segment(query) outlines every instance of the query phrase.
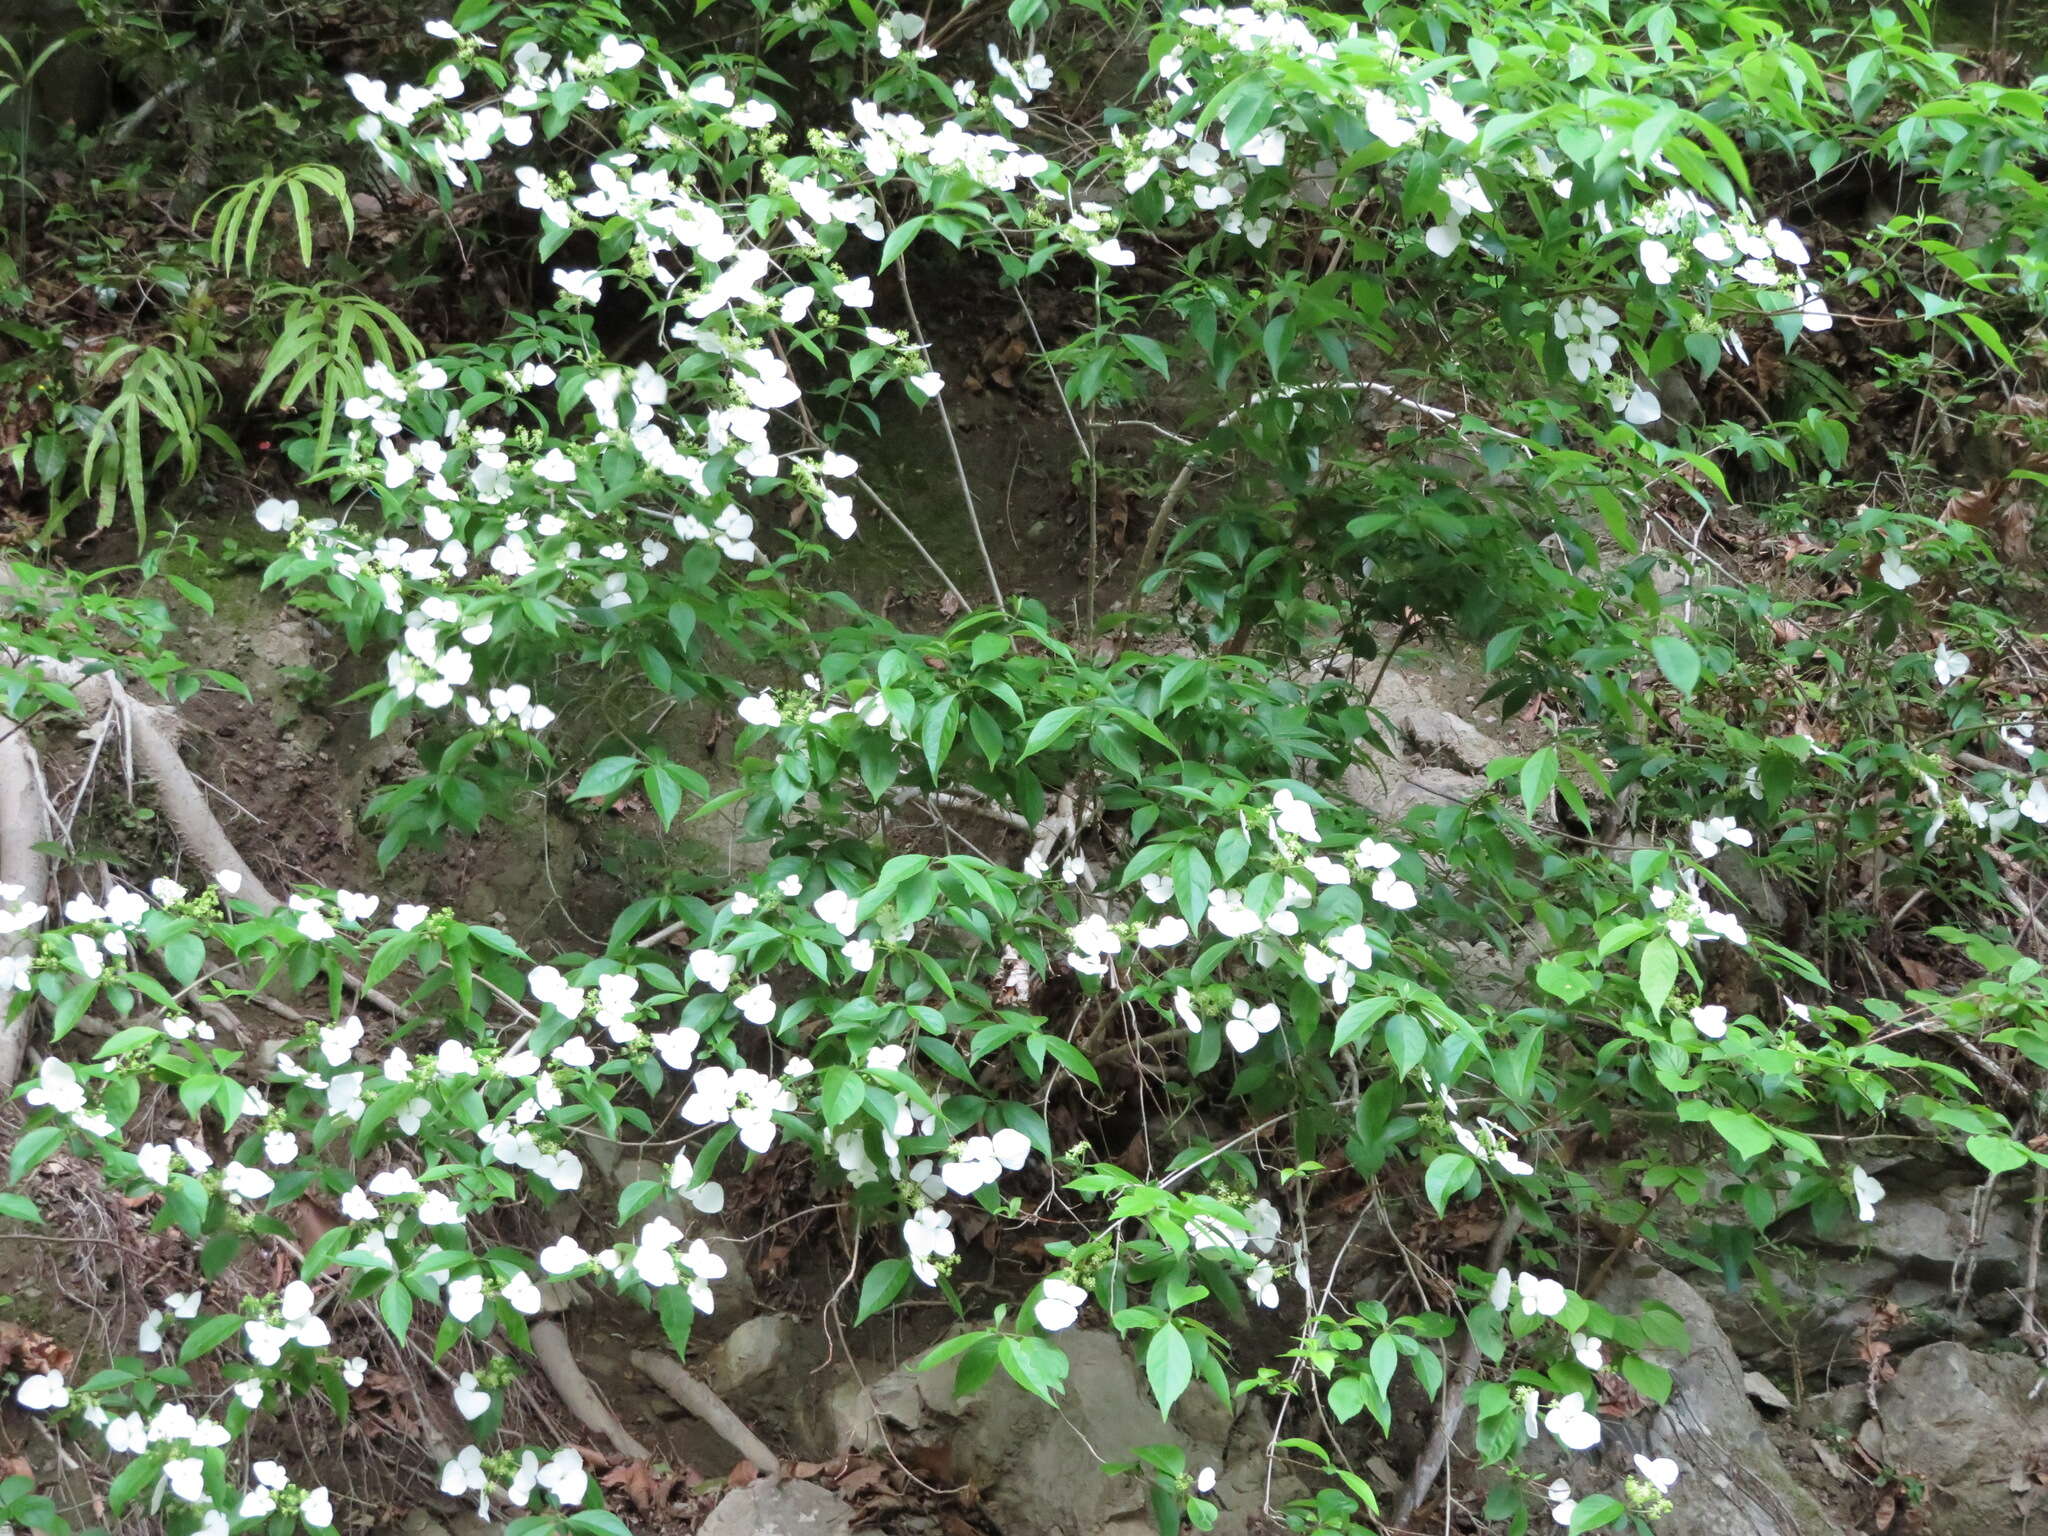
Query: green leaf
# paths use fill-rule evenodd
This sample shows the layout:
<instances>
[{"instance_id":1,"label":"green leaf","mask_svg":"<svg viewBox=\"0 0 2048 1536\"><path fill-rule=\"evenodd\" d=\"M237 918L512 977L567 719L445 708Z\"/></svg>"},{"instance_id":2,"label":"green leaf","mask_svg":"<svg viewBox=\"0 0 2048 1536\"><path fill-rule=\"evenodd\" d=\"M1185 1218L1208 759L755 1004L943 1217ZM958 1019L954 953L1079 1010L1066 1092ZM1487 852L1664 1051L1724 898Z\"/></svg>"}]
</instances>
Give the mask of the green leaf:
<instances>
[{"instance_id":1,"label":"green leaf","mask_svg":"<svg viewBox=\"0 0 2048 1536\"><path fill-rule=\"evenodd\" d=\"M1596 1494L1577 1501L1569 1528L1570 1536L1578 1536L1578 1533L1603 1528L1614 1523L1626 1514L1626 1507L1610 1495Z\"/></svg>"},{"instance_id":2,"label":"green leaf","mask_svg":"<svg viewBox=\"0 0 2048 1536\"><path fill-rule=\"evenodd\" d=\"M384 1286L379 1294L378 1303L380 1314L395 1339L404 1340L409 1334L414 1310L413 1297L399 1281L393 1280Z\"/></svg>"},{"instance_id":3,"label":"green leaf","mask_svg":"<svg viewBox=\"0 0 2048 1536\"><path fill-rule=\"evenodd\" d=\"M1052 711L1036 721L1027 736L1023 751L1018 754L1017 761L1026 759L1062 740L1067 730L1086 712L1081 706L1065 706Z\"/></svg>"},{"instance_id":4,"label":"green leaf","mask_svg":"<svg viewBox=\"0 0 2048 1536\"><path fill-rule=\"evenodd\" d=\"M608 797L623 789L640 769L641 765L639 758L628 756L614 756L601 759L587 768L571 799L600 799Z\"/></svg>"},{"instance_id":5,"label":"green leaf","mask_svg":"<svg viewBox=\"0 0 2048 1536\"><path fill-rule=\"evenodd\" d=\"M1190 1348L1176 1325L1169 1321L1154 1332L1145 1352L1145 1368L1149 1385L1164 1420L1192 1380L1193 1364Z\"/></svg>"},{"instance_id":6,"label":"green leaf","mask_svg":"<svg viewBox=\"0 0 2048 1536\"><path fill-rule=\"evenodd\" d=\"M1440 1216L1445 1212L1450 1196L1465 1188L1469 1182L1475 1167L1472 1158L1461 1152L1445 1152L1433 1159L1425 1173L1424 1185L1426 1198Z\"/></svg>"},{"instance_id":7,"label":"green leaf","mask_svg":"<svg viewBox=\"0 0 2048 1536\"><path fill-rule=\"evenodd\" d=\"M2025 1165L2032 1160L2031 1155L2023 1145L2007 1137L1980 1134L1969 1136L1965 1145L1970 1156L1992 1173L2004 1173Z\"/></svg>"},{"instance_id":8,"label":"green leaf","mask_svg":"<svg viewBox=\"0 0 2048 1536\"><path fill-rule=\"evenodd\" d=\"M1676 635L1657 635L1650 643L1651 652L1664 676L1685 697L1690 698L1698 683L1701 672L1700 656L1690 642Z\"/></svg>"},{"instance_id":9,"label":"green leaf","mask_svg":"<svg viewBox=\"0 0 2048 1536\"><path fill-rule=\"evenodd\" d=\"M27 1197L16 1193L0 1193L0 1218L36 1224L41 1223L43 1219L34 1201Z\"/></svg>"},{"instance_id":10,"label":"green leaf","mask_svg":"<svg viewBox=\"0 0 2048 1536\"><path fill-rule=\"evenodd\" d=\"M1559 766L1557 748L1548 744L1526 760L1520 773L1520 791L1526 814L1533 820L1537 819L1548 806L1557 778Z\"/></svg>"},{"instance_id":11,"label":"green leaf","mask_svg":"<svg viewBox=\"0 0 2048 1536\"><path fill-rule=\"evenodd\" d=\"M1535 977L1537 983L1541 988L1567 1005L1575 1003L1596 990L1596 983L1582 971L1554 960L1545 960L1538 966Z\"/></svg>"},{"instance_id":12,"label":"green leaf","mask_svg":"<svg viewBox=\"0 0 2048 1536\"><path fill-rule=\"evenodd\" d=\"M1741 1157L1755 1158L1770 1150L1776 1143L1768 1128L1755 1115L1724 1106L1712 1109L1708 1115L1708 1122Z\"/></svg>"},{"instance_id":13,"label":"green leaf","mask_svg":"<svg viewBox=\"0 0 2048 1536\"><path fill-rule=\"evenodd\" d=\"M190 986L198 976L205 959L205 944L197 934L186 932L173 937L163 947L161 952L166 967L181 986Z\"/></svg>"},{"instance_id":14,"label":"green leaf","mask_svg":"<svg viewBox=\"0 0 2048 1536\"><path fill-rule=\"evenodd\" d=\"M210 1317L199 1323L189 1333L179 1351L178 1360L181 1365L189 1364L214 1350L242 1329L245 1320L236 1314L225 1314Z\"/></svg>"},{"instance_id":15,"label":"green leaf","mask_svg":"<svg viewBox=\"0 0 2048 1536\"><path fill-rule=\"evenodd\" d=\"M9 1170L10 1182L19 1182L58 1149L65 1137L64 1127L47 1125L26 1132L19 1138L10 1157Z\"/></svg>"},{"instance_id":16,"label":"green leaf","mask_svg":"<svg viewBox=\"0 0 2048 1536\"><path fill-rule=\"evenodd\" d=\"M1408 1013L1399 1013L1388 1019L1381 1032L1399 1076L1406 1077L1419 1064L1427 1050L1428 1040L1426 1033L1418 1021Z\"/></svg>"},{"instance_id":17,"label":"green leaf","mask_svg":"<svg viewBox=\"0 0 2048 1536\"><path fill-rule=\"evenodd\" d=\"M1676 947L1667 936L1660 936L1642 948L1639 963L1639 982L1645 1002L1654 1013L1660 1013L1671 995L1679 969L1679 955Z\"/></svg>"},{"instance_id":18,"label":"green leaf","mask_svg":"<svg viewBox=\"0 0 2048 1536\"><path fill-rule=\"evenodd\" d=\"M1623 1358L1620 1367L1622 1375L1643 1396L1659 1404L1667 1402L1673 1387L1673 1377L1669 1371L1640 1356L1631 1355Z\"/></svg>"},{"instance_id":19,"label":"green leaf","mask_svg":"<svg viewBox=\"0 0 2048 1536\"><path fill-rule=\"evenodd\" d=\"M863 1280L854 1325L858 1326L889 1306L903 1293L913 1273L907 1259L889 1258L875 1265Z\"/></svg>"}]
</instances>

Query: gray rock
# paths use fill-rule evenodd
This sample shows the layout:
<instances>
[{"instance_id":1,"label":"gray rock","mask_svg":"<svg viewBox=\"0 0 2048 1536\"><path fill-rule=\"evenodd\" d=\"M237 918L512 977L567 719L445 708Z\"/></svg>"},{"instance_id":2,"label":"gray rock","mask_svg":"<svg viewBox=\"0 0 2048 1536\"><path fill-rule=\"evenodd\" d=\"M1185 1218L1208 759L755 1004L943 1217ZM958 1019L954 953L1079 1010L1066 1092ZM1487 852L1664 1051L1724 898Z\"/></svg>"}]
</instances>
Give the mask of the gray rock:
<instances>
[{"instance_id":1,"label":"gray rock","mask_svg":"<svg viewBox=\"0 0 2048 1536\"><path fill-rule=\"evenodd\" d=\"M2023 1272L2028 1240L2028 1217L2018 1203L1995 1202L1978 1218L1980 1182L1948 1182L1926 1190L1896 1188L1877 1206L1874 1221L1821 1235L1821 1242L1839 1252L1857 1250L1891 1265L1904 1274L1945 1287L1961 1285L1967 1273L1973 1293L1995 1291L2017 1283Z\"/></svg>"},{"instance_id":2,"label":"gray rock","mask_svg":"<svg viewBox=\"0 0 2048 1536\"><path fill-rule=\"evenodd\" d=\"M2037 1364L2023 1356L1977 1353L1954 1342L1928 1345L1906 1357L1879 1396L1879 1417L1865 1425L1858 1439L1879 1460L1902 1473L1924 1479L1929 1493L1921 1512L1927 1536L2019 1536L2048 1514L2048 1491L2037 1486L2032 1474L2048 1443L2048 1399L2029 1398L2042 1376Z\"/></svg>"},{"instance_id":3,"label":"gray rock","mask_svg":"<svg viewBox=\"0 0 2048 1536\"><path fill-rule=\"evenodd\" d=\"M1612 1282L1600 1300L1615 1311L1634 1312L1646 1302L1659 1302L1676 1312L1688 1331L1690 1347L1687 1352L1649 1351L1647 1356L1673 1373L1672 1399L1645 1421L1618 1423L1604 1443L1604 1454L1624 1468L1635 1451L1673 1458L1682 1468L1673 1511L1658 1522L1659 1536L1840 1536L1841 1529L1813 1496L1793 1478L1748 1396L1742 1365L1707 1300L1677 1276L1654 1266L1642 1266Z\"/></svg>"},{"instance_id":4,"label":"gray rock","mask_svg":"<svg viewBox=\"0 0 2048 1536\"><path fill-rule=\"evenodd\" d=\"M744 1321L710 1353L705 1368L707 1383L719 1394L729 1396L774 1374L793 1350L798 1329L793 1319L779 1314L764 1314Z\"/></svg>"},{"instance_id":5,"label":"gray rock","mask_svg":"<svg viewBox=\"0 0 2048 1536\"><path fill-rule=\"evenodd\" d=\"M854 1511L840 1498L815 1484L789 1479L774 1481L760 1480L726 1494L699 1527L699 1536L850 1536Z\"/></svg>"}]
</instances>

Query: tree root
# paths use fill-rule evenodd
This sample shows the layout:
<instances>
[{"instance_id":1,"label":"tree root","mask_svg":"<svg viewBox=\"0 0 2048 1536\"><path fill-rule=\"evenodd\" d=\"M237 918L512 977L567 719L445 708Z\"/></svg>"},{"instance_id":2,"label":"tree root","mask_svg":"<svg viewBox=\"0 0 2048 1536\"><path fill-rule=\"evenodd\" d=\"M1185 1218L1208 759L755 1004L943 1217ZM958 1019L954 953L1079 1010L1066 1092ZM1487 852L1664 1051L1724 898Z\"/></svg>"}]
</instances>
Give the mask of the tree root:
<instances>
[{"instance_id":1,"label":"tree root","mask_svg":"<svg viewBox=\"0 0 2048 1536\"><path fill-rule=\"evenodd\" d=\"M685 1409L706 1424L752 1463L764 1479L773 1480L781 1476L779 1458L714 1392L689 1373L679 1361L641 1349L631 1354L631 1363Z\"/></svg>"},{"instance_id":2,"label":"tree root","mask_svg":"<svg viewBox=\"0 0 2048 1536\"><path fill-rule=\"evenodd\" d=\"M43 658L15 657L16 663L34 666L73 690L91 727L121 731L143 773L155 786L160 811L188 854L211 875L225 870L241 878L236 898L266 915L281 904L256 876L217 820L201 788L176 748L176 711L136 700L110 672L87 674L79 665ZM35 848L53 835L40 788L38 759L21 723L0 716L0 843L0 883L23 887L23 899L34 903L46 898L49 874L47 860ZM0 1099L11 1093L20 1076L31 1009L24 1005L0 1026ZM25 959L34 953L39 930L32 925L0 939L0 957Z\"/></svg>"},{"instance_id":3,"label":"tree root","mask_svg":"<svg viewBox=\"0 0 2048 1536\"><path fill-rule=\"evenodd\" d=\"M562 1402L585 1427L607 1439L616 1453L631 1460L644 1461L652 1458L652 1450L630 1434L600 1397L576 1361L560 1323L550 1318L533 1323L529 1330L534 1356Z\"/></svg>"},{"instance_id":4,"label":"tree root","mask_svg":"<svg viewBox=\"0 0 2048 1536\"><path fill-rule=\"evenodd\" d=\"M38 847L49 838L48 822L39 786L39 764L23 726L0 714L0 812L0 883L21 888L22 899L32 903L42 901L48 884L47 860ZM11 989L0 995L0 1099L11 1093L20 1076L33 1005L26 994L18 1002ZM0 938L0 959L10 968L26 964L35 952L39 927L32 924Z\"/></svg>"}]
</instances>

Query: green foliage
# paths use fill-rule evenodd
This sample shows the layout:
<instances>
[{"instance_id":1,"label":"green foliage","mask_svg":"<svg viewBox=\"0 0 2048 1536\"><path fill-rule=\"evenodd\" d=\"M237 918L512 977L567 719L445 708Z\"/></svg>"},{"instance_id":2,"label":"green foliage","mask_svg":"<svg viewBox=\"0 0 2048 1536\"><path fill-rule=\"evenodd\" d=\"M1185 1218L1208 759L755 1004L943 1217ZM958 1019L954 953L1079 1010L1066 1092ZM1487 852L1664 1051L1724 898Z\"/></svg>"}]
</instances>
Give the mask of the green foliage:
<instances>
[{"instance_id":1,"label":"green foliage","mask_svg":"<svg viewBox=\"0 0 2048 1536\"><path fill-rule=\"evenodd\" d=\"M314 160L218 194L206 282L171 327L94 352L69 415L12 460L110 518L202 468L233 354L250 402L301 415L290 457L335 515L265 500L266 582L383 667L361 691L373 734L405 733L408 770L370 801L383 865L530 814L538 793L614 813L654 866L589 953L539 954L450 912L308 890L277 910L194 880L6 919L28 937L4 958L57 1043L102 1017L115 1032L40 1069L12 1173L78 1156L220 1274L302 1196L341 1204L299 1272L408 1350L505 1362L528 1351L539 1276L614 1288L684 1352L725 1261L653 1208L716 1210L726 1177L775 1152L835 1210L867 1268L834 1293L863 1324L928 1291L964 1324L922 1358L968 1396L998 1375L1047 1402L1066 1390L1060 1335L1085 1316L1125 1338L1163 1425L1189 1396L1313 1398L1282 1446L1328 1475L1290 1516L1302 1531L1355 1532L1379 1512L1344 1443L1441 1394L1455 1336L1484 1364L1468 1395L1480 1460L1512 1465L1537 1434L1590 1444L1603 1370L1662 1402L1684 1332L1667 1312L1623 1316L1541 1271L1571 1249L1621 1240L1740 1282L1797 1221L1850 1230L1883 1192L1843 1146L1909 1146L2001 1174L2033 1164L2026 1070L2048 1071L2048 995L2025 933L2048 826L2025 611L2040 595L2010 508L2045 472L2036 396L2044 218L2040 95L1969 76L1913 16L1875 9L1852 26L1700 0L1623 8L1569 0L1369 7L1375 28L1301 7L1189 12L1023 2L970 94L915 44L958 36L946 18L736 5L768 52L583 6L458 7L419 85L350 81L368 116ZM831 563L876 499L862 468L892 411L929 409L960 460L946 359L917 317L936 277L1018 301L1097 518L1111 427L1154 427L1154 520L1119 592L1092 581L1069 622L1029 595L976 608L928 553L961 610L923 627L861 603ZM429 354L405 305L415 248L372 284L324 236L356 225L346 142L441 212L489 203L478 244L550 282L529 310ZM151 1406L209 1358L257 1388L219 1410L225 1437L301 1398L348 1412L340 1360L292 1294L176 1319L175 1366L122 1356L74 1392L108 1415ZM1530 729L1468 792L1385 817L1359 789L1398 745L1378 706L1388 672L1421 650L1478 666L1488 701ZM148 599L20 576L4 705L16 718L74 710L83 666L190 692ZM1362 1295L1311 1229L1331 1196L1427 1225L1483 1215L1526 1239L1498 1275L1443 1265L1398 1308ZM597 1147L674 1139L684 1150L617 1193L618 1239L596 1254L496 1224L516 1204L561 1210ZM1929 195L1815 249L1792 225L1805 186L1849 170ZM204 1032L183 1010L278 992L307 1023L273 1067ZM1216 1520L1213 1478L1170 1442L1134 1453L1163 1533ZM442 1486L539 1494L518 1449L493 1450L495 1400ZM1648 1526L1667 1500L1639 1477L1579 1493L1569 1530ZM737 879L678 858L697 823L726 810L761 860ZM1004 1235L1032 1222L1044 1270L983 1269L952 1224L966 1213ZM612 1530L577 1468L521 1530ZM215 1445L173 1517L178 1536L239 1485ZM151 1445L113 1477L116 1511L166 1480L177 1449ZM1865 400L1941 396L1884 444L1856 423ZM123 1132L173 1105L213 1139L130 1147ZM1991 477L1947 503L1965 454L1935 450L1976 429ZM1285 1300L1284 1348L1243 1324ZM1076 62L1127 33L1119 72ZM1533 1518L1512 1478L1489 1513ZM258 282L282 249L306 275Z\"/></svg>"}]
</instances>

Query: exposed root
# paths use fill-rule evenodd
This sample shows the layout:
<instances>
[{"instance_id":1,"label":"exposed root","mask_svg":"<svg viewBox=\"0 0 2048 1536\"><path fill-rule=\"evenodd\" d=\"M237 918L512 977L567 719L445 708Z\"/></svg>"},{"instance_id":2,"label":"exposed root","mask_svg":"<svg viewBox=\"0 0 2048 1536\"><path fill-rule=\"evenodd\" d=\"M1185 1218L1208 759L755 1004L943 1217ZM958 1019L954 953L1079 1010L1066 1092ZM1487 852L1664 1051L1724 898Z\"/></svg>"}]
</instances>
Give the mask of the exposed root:
<instances>
[{"instance_id":1,"label":"exposed root","mask_svg":"<svg viewBox=\"0 0 2048 1536\"><path fill-rule=\"evenodd\" d=\"M529 1330L534 1356L562 1402L585 1427L605 1438L618 1455L634 1461L646 1461L653 1455L651 1449L630 1434L601 1398L576 1361L560 1323L550 1318L533 1323Z\"/></svg>"},{"instance_id":2,"label":"exposed root","mask_svg":"<svg viewBox=\"0 0 2048 1536\"><path fill-rule=\"evenodd\" d=\"M692 1376L679 1361L640 1349L630 1355L631 1363L679 1404L721 1436L752 1463L765 1479L773 1480L781 1475L780 1462L774 1452L709 1388Z\"/></svg>"},{"instance_id":3,"label":"exposed root","mask_svg":"<svg viewBox=\"0 0 2048 1536\"><path fill-rule=\"evenodd\" d=\"M111 672L87 674L79 665L49 659L16 656L16 663L33 666L73 690L89 727L122 732L144 774L155 786L160 812L189 855L209 873L227 871L241 877L236 897L266 915L281 905L252 870L219 823L203 791L176 751L176 711L135 700ZM49 878L48 862L35 846L51 840L50 820L40 791L38 760L23 726L0 715L0 883L21 887L25 901L43 901ZM0 1026L0 1099L10 1093L20 1076L31 1012L26 1005ZM23 960L34 953L39 931L33 926L0 937L0 958ZM0 589L13 584L0 572Z\"/></svg>"},{"instance_id":4,"label":"exposed root","mask_svg":"<svg viewBox=\"0 0 2048 1536\"><path fill-rule=\"evenodd\" d=\"M8 717L0 717L0 791L0 883L22 888L22 899L32 903L44 899L48 879L47 860L37 847L49 839L48 822L38 783L38 763L24 728ZM10 1005L18 1003L0 1023L0 1100L11 1092L20 1075L33 1008L30 994L2 994ZM36 949L38 929L34 924L0 937L0 962L10 969L26 963Z\"/></svg>"}]
</instances>

